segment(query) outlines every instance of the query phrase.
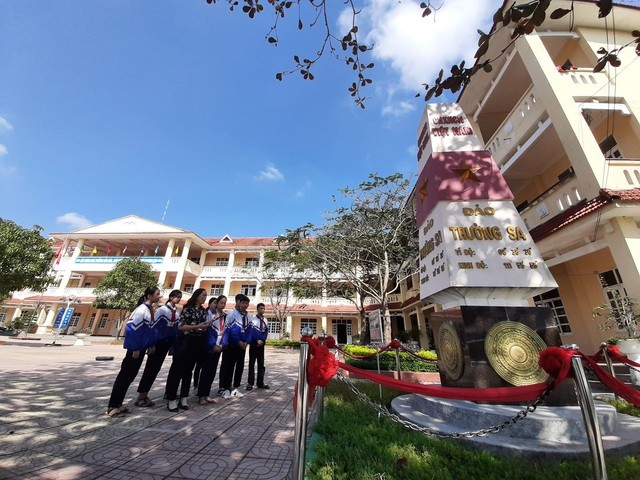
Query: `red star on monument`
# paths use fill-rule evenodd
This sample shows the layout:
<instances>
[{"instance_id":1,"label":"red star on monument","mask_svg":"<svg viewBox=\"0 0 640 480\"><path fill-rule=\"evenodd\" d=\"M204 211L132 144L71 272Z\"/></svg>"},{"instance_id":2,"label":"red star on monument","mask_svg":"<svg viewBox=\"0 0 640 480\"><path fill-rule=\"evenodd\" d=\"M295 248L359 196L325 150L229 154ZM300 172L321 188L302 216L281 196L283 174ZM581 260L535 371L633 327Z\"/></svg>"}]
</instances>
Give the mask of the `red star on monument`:
<instances>
[{"instance_id":1,"label":"red star on monument","mask_svg":"<svg viewBox=\"0 0 640 480\"><path fill-rule=\"evenodd\" d=\"M418 193L419 193L420 201L423 202L426 198L428 194L428 180L426 180L421 186Z\"/></svg>"},{"instance_id":2,"label":"red star on monument","mask_svg":"<svg viewBox=\"0 0 640 480\"><path fill-rule=\"evenodd\" d=\"M468 180L473 180L479 183L482 182L476 174L481 168L479 167L474 168L470 167L466 167L462 168L455 168L450 170L455 173L459 176L461 184Z\"/></svg>"}]
</instances>

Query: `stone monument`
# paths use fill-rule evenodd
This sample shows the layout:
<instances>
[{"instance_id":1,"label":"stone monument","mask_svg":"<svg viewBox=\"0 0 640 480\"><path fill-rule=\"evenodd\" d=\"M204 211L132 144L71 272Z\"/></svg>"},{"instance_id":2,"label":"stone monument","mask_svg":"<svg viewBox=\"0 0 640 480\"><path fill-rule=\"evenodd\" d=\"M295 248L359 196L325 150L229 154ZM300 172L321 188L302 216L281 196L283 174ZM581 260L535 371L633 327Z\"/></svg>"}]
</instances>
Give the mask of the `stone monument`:
<instances>
[{"instance_id":1,"label":"stone monument","mask_svg":"<svg viewBox=\"0 0 640 480\"><path fill-rule=\"evenodd\" d=\"M529 299L557 286L513 203L513 195L489 151L485 150L461 108L456 104L428 104L419 127L418 149L419 175L416 187L416 210L419 229L420 295L422 300L442 305L443 311L432 315L430 321L438 351L442 385L464 387L495 387L528 385L546 381L547 375L538 365L539 351L550 345L560 345L559 334L550 309L530 306Z\"/></svg>"}]
</instances>

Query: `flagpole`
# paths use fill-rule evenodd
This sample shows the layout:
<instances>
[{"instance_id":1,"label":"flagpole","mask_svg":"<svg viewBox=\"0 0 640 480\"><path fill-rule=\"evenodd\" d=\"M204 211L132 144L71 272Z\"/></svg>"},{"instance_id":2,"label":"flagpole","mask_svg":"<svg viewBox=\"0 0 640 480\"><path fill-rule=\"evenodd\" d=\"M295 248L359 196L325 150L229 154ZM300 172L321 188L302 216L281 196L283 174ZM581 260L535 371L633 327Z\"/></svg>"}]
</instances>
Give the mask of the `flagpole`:
<instances>
[{"instance_id":1,"label":"flagpole","mask_svg":"<svg viewBox=\"0 0 640 480\"><path fill-rule=\"evenodd\" d=\"M164 222L169 206L170 202L170 199L168 199L168 200L165 207L162 217L162 221Z\"/></svg>"}]
</instances>

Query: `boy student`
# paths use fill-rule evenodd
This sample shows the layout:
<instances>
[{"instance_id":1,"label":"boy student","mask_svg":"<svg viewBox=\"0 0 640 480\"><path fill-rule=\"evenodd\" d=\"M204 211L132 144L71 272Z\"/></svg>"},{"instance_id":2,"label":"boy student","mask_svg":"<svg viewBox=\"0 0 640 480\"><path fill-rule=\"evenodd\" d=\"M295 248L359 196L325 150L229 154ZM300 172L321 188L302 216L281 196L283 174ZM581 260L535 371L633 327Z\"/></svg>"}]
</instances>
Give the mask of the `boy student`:
<instances>
[{"instance_id":1,"label":"boy student","mask_svg":"<svg viewBox=\"0 0 640 480\"><path fill-rule=\"evenodd\" d=\"M249 361L248 382L245 390L252 390L254 385L255 373L254 375L256 360L257 362L257 388L266 389L270 389L269 385L264 384L264 378L265 370L264 363L265 343L269 332L267 323L264 318L265 306L262 302L257 304L257 316L253 317L250 327L252 331L251 339L249 349Z\"/></svg>"},{"instance_id":2,"label":"boy student","mask_svg":"<svg viewBox=\"0 0 640 480\"><path fill-rule=\"evenodd\" d=\"M251 341L251 335L250 320L247 310L249 303L249 298L242 294L235 295L235 309L227 315L225 322L222 342L223 350L220 371L220 378L221 386L224 390L222 397L226 399L233 397L240 397L245 396L237 390L241 383L244 366L246 348Z\"/></svg>"}]
</instances>

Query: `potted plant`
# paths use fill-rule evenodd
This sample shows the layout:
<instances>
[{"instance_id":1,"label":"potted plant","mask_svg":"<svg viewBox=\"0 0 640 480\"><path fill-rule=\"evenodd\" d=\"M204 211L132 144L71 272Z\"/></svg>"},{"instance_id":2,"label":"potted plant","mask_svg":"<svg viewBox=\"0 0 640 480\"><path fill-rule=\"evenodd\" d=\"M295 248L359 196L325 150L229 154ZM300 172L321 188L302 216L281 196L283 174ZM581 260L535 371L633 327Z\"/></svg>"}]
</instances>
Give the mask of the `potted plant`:
<instances>
[{"instance_id":1,"label":"potted plant","mask_svg":"<svg viewBox=\"0 0 640 480\"><path fill-rule=\"evenodd\" d=\"M640 332L638 329L638 323L640 319L640 305L634 300L628 297L623 297L616 291L611 303L603 304L593 308L593 317L604 321L599 325L603 331L612 330L623 331L626 335L622 338L618 338L616 342L622 354L626 355L629 359L635 362L640 362ZM640 385L640 372L631 368L631 382L635 385Z\"/></svg>"},{"instance_id":2,"label":"potted plant","mask_svg":"<svg viewBox=\"0 0 640 480\"><path fill-rule=\"evenodd\" d=\"M83 328L74 332L74 337L75 335L77 339L73 346L85 346L86 344L85 339L91 335L92 331L91 330L87 328Z\"/></svg>"}]
</instances>

